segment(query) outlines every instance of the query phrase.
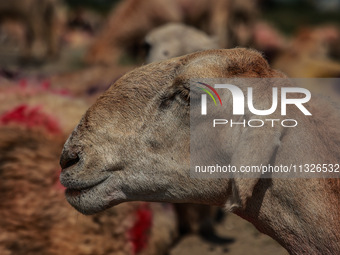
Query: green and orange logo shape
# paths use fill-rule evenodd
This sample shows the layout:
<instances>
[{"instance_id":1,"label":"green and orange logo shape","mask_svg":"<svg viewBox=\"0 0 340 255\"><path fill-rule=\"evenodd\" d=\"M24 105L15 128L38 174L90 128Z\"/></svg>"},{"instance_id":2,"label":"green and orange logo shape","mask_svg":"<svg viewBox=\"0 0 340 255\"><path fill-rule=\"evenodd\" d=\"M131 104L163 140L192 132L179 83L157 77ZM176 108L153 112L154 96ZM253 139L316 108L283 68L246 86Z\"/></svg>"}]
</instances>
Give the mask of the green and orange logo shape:
<instances>
[{"instance_id":1,"label":"green and orange logo shape","mask_svg":"<svg viewBox=\"0 0 340 255\"><path fill-rule=\"evenodd\" d=\"M213 91L213 92L217 97L222 107L222 102L220 97L216 90L211 86L205 83L201 82L196 82L198 83L205 86L212 91ZM214 97L211 92L204 88L202 88L198 87L202 90L208 94L213 100L215 105L217 105L217 103Z\"/></svg>"}]
</instances>

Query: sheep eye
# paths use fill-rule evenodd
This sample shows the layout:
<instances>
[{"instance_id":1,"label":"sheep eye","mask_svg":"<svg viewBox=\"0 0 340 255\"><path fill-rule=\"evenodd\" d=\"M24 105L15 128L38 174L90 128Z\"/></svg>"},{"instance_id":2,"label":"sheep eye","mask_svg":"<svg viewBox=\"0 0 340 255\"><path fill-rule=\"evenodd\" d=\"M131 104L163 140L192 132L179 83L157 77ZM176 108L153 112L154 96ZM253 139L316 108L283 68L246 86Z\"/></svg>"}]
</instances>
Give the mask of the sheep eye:
<instances>
[{"instance_id":1,"label":"sheep eye","mask_svg":"<svg viewBox=\"0 0 340 255\"><path fill-rule=\"evenodd\" d=\"M161 96L160 110L161 109L165 109L169 108L172 104L172 103L176 101L181 104L186 105L190 105L190 102L189 91L185 89L179 89L174 92L174 93L166 95Z\"/></svg>"}]
</instances>

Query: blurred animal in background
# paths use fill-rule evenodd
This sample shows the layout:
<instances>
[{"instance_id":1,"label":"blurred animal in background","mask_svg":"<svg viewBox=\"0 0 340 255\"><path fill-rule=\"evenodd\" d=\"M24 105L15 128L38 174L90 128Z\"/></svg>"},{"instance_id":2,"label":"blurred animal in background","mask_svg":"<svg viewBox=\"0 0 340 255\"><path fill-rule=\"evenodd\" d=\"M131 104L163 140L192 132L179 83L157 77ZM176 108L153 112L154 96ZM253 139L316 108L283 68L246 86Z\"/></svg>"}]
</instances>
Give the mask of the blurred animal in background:
<instances>
[{"instance_id":1,"label":"blurred animal in background","mask_svg":"<svg viewBox=\"0 0 340 255\"><path fill-rule=\"evenodd\" d=\"M41 84L27 81L28 80L22 80L17 83L13 81L9 82L5 85L3 81L1 81L0 94L0 114L3 114L13 108L13 116L18 119L10 119L4 123L4 119L2 124L11 123L13 122L22 123L26 126L29 121L34 125L40 126L40 123L47 123L46 121L40 120L35 124L34 114L39 114L42 109L47 116L51 116L58 121L53 121L56 130L57 128L61 133L66 134L72 130L76 124L75 120L82 116L82 111L89 105L82 100L73 98L68 90L62 89L54 89L49 87L48 84L42 83ZM25 105L21 108L16 108L20 105Z\"/></svg>"},{"instance_id":2,"label":"blurred animal in background","mask_svg":"<svg viewBox=\"0 0 340 255\"><path fill-rule=\"evenodd\" d=\"M254 47L258 50L262 52L270 64L286 47L288 40L275 26L267 22L263 21L258 21L254 27Z\"/></svg>"},{"instance_id":3,"label":"blurred animal in background","mask_svg":"<svg viewBox=\"0 0 340 255\"><path fill-rule=\"evenodd\" d=\"M115 8L109 16L107 23L87 53L85 59L86 62L91 64L100 63L108 65L119 62L126 54L136 58L141 55L144 36L154 28L170 22L181 22L185 24L193 26L216 38L219 47L226 48L236 46L246 46L251 44L253 36L253 26L258 14L256 1L248 0L153 0L147 1L139 0L124 0Z\"/></svg>"},{"instance_id":4,"label":"blurred animal in background","mask_svg":"<svg viewBox=\"0 0 340 255\"><path fill-rule=\"evenodd\" d=\"M70 131L70 126L74 126L82 111L86 109L85 104L67 96L40 90L25 88L19 93L11 88L1 90L1 96L9 98L2 102L0 112L0 175L1 179L0 192L1 197L0 210L0 254L5 255L47 254L55 255L92 254L122 254L133 255L137 254L154 255L165 254L176 236L176 219L172 205L140 202L127 204L90 217L85 217L75 212L65 200L64 189L59 182L58 176L60 172L58 164L60 152L67 135Z\"/></svg>"},{"instance_id":5,"label":"blurred animal in background","mask_svg":"<svg viewBox=\"0 0 340 255\"><path fill-rule=\"evenodd\" d=\"M153 28L171 21L180 21L180 17L176 9L175 1L169 0L151 0L147 1L137 0L123 0L114 8L109 16L107 21L102 30L88 51L85 57L85 61L90 64L104 64L109 65L118 63L124 52L130 52L135 55L138 54L138 45L141 44L147 32Z\"/></svg>"},{"instance_id":6,"label":"blurred animal in background","mask_svg":"<svg viewBox=\"0 0 340 255\"><path fill-rule=\"evenodd\" d=\"M13 0L9 1L0 1L0 23L13 22L21 25L24 35L14 39L22 40L24 42L19 42L23 47L20 51L20 57L27 60L43 60L47 58L52 58L58 55L60 44L60 40L65 20L61 0ZM5 26L1 31L3 38L11 37L12 33L12 29ZM11 38L9 41L6 46L10 47Z\"/></svg>"},{"instance_id":7,"label":"blurred animal in background","mask_svg":"<svg viewBox=\"0 0 340 255\"><path fill-rule=\"evenodd\" d=\"M23 53L19 51L24 50L25 44L25 40L26 34L24 29L23 28L22 24L21 24L15 20L12 20L9 19L5 20L1 20L0 23L0 37L1 51L1 55L7 54L11 54L12 53L18 55ZM6 52L5 54L4 49L5 48L6 48Z\"/></svg>"},{"instance_id":8,"label":"blurred animal in background","mask_svg":"<svg viewBox=\"0 0 340 255\"><path fill-rule=\"evenodd\" d=\"M215 6L216 10L215 15L221 18L217 18L211 25L215 28L211 34L216 35L219 39L219 43L221 47L226 48L230 48L238 46L252 46L254 39L254 26L258 18L259 13L258 2L257 0L231 0L228 6L222 5L219 6L218 4ZM224 27L225 22L227 25L227 31ZM228 13L226 18L224 12ZM225 20L221 22L223 16ZM219 9L223 7L228 9Z\"/></svg>"},{"instance_id":9,"label":"blurred animal in background","mask_svg":"<svg viewBox=\"0 0 340 255\"><path fill-rule=\"evenodd\" d=\"M337 44L340 40L340 32L336 27L330 26L321 26L323 27L311 28L306 28L300 29L298 33L285 48L284 47L273 62L274 68L284 72L290 77L305 78L315 78L336 77L340 77L340 63L335 60L337 51L339 50L339 45Z\"/></svg>"},{"instance_id":10,"label":"blurred animal in background","mask_svg":"<svg viewBox=\"0 0 340 255\"><path fill-rule=\"evenodd\" d=\"M125 74L127 72L132 70L136 66L115 66L114 68L106 66L92 66L81 70L68 73L51 75L50 79L51 88L58 89L67 89L73 96L80 97L89 101L92 102L102 93L115 81Z\"/></svg>"},{"instance_id":11,"label":"blurred animal in background","mask_svg":"<svg viewBox=\"0 0 340 255\"><path fill-rule=\"evenodd\" d=\"M218 44L215 38L210 37L203 32L194 28L183 24L177 23L170 23L163 26L156 28L146 35L145 40L146 54L147 52L146 62L149 63L179 56L195 52L196 51L211 49L218 49Z\"/></svg>"}]
</instances>

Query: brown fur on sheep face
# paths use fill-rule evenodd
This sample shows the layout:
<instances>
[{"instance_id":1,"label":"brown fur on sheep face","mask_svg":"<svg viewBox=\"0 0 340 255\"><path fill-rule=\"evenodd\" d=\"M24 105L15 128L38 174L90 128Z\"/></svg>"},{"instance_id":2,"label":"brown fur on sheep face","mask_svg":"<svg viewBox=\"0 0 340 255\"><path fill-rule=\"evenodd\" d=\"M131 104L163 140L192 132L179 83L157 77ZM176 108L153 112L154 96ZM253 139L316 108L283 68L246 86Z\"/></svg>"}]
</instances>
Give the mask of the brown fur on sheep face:
<instances>
[{"instance_id":1,"label":"brown fur on sheep face","mask_svg":"<svg viewBox=\"0 0 340 255\"><path fill-rule=\"evenodd\" d=\"M147 201L188 202L223 206L253 223L258 229L274 238L292 254L340 254L339 180L303 179L244 179L240 178L228 179L194 179L190 177L189 155L190 151L189 104L188 99L190 90L188 85L191 78L252 77L286 77L272 69L259 53L244 49L231 50L210 50L144 66L129 73L116 82L86 113L65 144L61 158L61 183L67 187L67 200L82 213L91 214L126 201L139 200ZM256 154L248 143L253 141L241 140L243 147L229 148L228 152L238 164L251 159L265 161L276 152L273 164L286 164L288 159L293 159L296 164L300 162L312 162L316 159L339 162L340 143L336 121L320 126L315 123L323 121L325 116L317 113L321 109L311 103L312 111L318 118L311 119L299 118L299 110L292 111L291 116L300 119L305 129L297 135L291 132L279 129L265 130L266 136L250 132L250 138L262 138L256 141ZM271 85L261 89L261 93L270 93ZM297 136L300 143L301 151L297 146ZM277 140L278 131L282 140Z\"/></svg>"}]
</instances>

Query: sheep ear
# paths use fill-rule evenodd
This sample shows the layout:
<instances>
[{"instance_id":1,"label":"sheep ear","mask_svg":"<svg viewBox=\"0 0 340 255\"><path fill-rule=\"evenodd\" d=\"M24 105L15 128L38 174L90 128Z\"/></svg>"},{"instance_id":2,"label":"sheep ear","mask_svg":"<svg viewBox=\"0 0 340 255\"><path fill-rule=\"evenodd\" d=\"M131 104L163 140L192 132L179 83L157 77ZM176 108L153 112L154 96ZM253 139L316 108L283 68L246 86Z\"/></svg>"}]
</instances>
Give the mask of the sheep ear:
<instances>
[{"instance_id":1,"label":"sheep ear","mask_svg":"<svg viewBox=\"0 0 340 255\"><path fill-rule=\"evenodd\" d=\"M268 127L254 128L247 128L243 133L231 158L231 165L240 169L241 166L264 166L269 164L274 165L277 151L281 145L281 141L280 141L283 131L283 127L278 124L276 128L268 124ZM265 176L260 172L255 173L240 173L232 178L232 202L242 205L253 195L254 188L260 178L269 178L272 176Z\"/></svg>"}]
</instances>

